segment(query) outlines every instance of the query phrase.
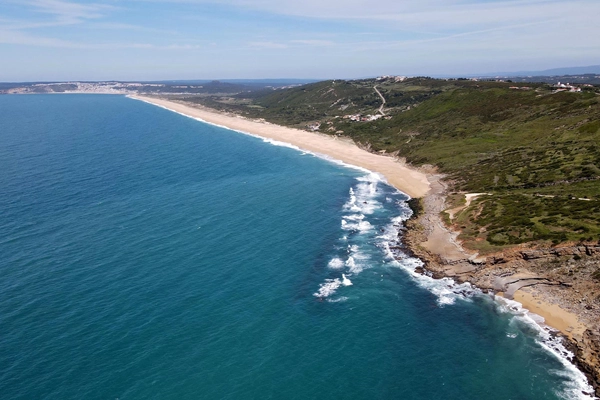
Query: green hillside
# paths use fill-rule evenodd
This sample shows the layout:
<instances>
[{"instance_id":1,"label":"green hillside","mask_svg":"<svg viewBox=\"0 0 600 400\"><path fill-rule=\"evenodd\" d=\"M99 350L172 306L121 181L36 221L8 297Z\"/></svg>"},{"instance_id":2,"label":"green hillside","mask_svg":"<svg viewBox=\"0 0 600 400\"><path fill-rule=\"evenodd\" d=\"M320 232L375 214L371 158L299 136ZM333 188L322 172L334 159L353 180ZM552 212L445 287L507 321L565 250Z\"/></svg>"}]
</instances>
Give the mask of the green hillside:
<instances>
[{"instance_id":1,"label":"green hillside","mask_svg":"<svg viewBox=\"0 0 600 400\"><path fill-rule=\"evenodd\" d=\"M326 81L284 90L245 93L230 97L192 98L186 100L200 101L205 105L298 128L317 127L323 133L346 136L376 152L394 153L406 158L413 165L432 164L446 174L452 192L484 192L490 194L478 198L455 219L468 246L484 251L492 251L507 245L533 241L552 242L600 240L600 87L580 86L581 92L559 91L547 84L417 78L401 80L389 78L384 80ZM350 116L366 118L379 114L378 119L370 121L351 121ZM375 88L382 94L386 101L382 114L377 113L382 101ZM464 196L449 196L454 205L459 205Z\"/></svg>"}]
</instances>

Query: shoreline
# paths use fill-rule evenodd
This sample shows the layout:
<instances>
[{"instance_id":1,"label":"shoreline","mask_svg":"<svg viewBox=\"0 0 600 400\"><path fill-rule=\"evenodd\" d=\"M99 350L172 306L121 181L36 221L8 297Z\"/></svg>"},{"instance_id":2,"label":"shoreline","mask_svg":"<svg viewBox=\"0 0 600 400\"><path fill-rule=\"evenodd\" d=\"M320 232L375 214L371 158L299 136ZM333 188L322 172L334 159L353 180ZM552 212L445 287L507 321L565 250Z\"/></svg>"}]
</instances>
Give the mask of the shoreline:
<instances>
[{"instance_id":1,"label":"shoreline","mask_svg":"<svg viewBox=\"0 0 600 400\"><path fill-rule=\"evenodd\" d=\"M567 244L554 248L532 248L517 246L504 251L483 256L463 248L458 237L460 233L445 225L441 216L444 212L448 212L445 201L447 191L440 175L430 175L431 190L421 201L421 210L405 223L404 243L414 256L424 261L425 266L416 272L437 278L449 277L459 283L467 282L487 293L497 296L497 301L503 298L518 302L536 324L549 333L553 331L562 339L563 344L573 355L572 363L585 375L596 398L600 398L600 310L586 302L579 289L582 283L575 278L567 279L548 266L562 265L562 269L573 270L596 268L600 260L600 244ZM587 257L587 267L570 263L575 256L582 260Z\"/></svg>"},{"instance_id":2,"label":"shoreline","mask_svg":"<svg viewBox=\"0 0 600 400\"><path fill-rule=\"evenodd\" d=\"M361 167L384 176L388 184L412 197L423 197L430 191L430 185L427 174L409 166L390 156L375 154L360 148L350 141L342 138L290 128L264 122L259 122L236 116L230 116L200 107L194 107L174 101L144 96L135 95L128 97L155 105L190 117L199 119L204 122L267 139L279 141L318 155L323 155L350 165Z\"/></svg>"},{"instance_id":3,"label":"shoreline","mask_svg":"<svg viewBox=\"0 0 600 400\"><path fill-rule=\"evenodd\" d=\"M558 305L546 290L533 291L501 277L514 277L519 281L536 279L523 263L489 265L489 257L481 257L465 250L457 239L458 233L448 229L442 221L440 215L445 209L446 186L443 182L443 176L424 172L409 166L390 156L372 153L357 146L350 140L333 136L285 127L261 121L250 120L236 115L227 115L214 110L159 98L135 95L127 96L210 124L269 140L279 141L309 152L382 174L390 185L414 198L422 198L424 213L407 222L404 243L413 254L425 262L425 269L433 274L434 278L449 277L461 282L468 282L481 289L521 303L523 308L545 320L538 325L557 330L568 343L575 357L575 364L593 384L598 396L600 391L598 366L586 356L589 345L584 339L590 327L582 321L577 314Z\"/></svg>"},{"instance_id":4,"label":"shoreline","mask_svg":"<svg viewBox=\"0 0 600 400\"><path fill-rule=\"evenodd\" d=\"M440 213L456 211L447 209L445 202L446 188L441 175L430 175L431 190L423 199L423 214L417 217L418 221L413 228L425 230L423 235L415 235L413 230L407 235L409 239L406 243L415 254L429 265L430 272L456 279L460 282L469 282L482 289L490 290L502 297L521 303L525 309L545 320L544 324L560 332L571 340L582 335L587 328L576 314L548 301L542 293L533 294L522 282L529 284L533 280L538 279L540 275L527 271L527 264L514 265L510 274L505 267L511 262L490 265L489 260L499 255L495 254L480 256L476 252L465 250L457 238L460 233L451 230L444 224L440 217ZM488 273L493 273L494 269L498 269L497 274L491 276L489 282L478 281L475 274L485 268Z\"/></svg>"}]
</instances>

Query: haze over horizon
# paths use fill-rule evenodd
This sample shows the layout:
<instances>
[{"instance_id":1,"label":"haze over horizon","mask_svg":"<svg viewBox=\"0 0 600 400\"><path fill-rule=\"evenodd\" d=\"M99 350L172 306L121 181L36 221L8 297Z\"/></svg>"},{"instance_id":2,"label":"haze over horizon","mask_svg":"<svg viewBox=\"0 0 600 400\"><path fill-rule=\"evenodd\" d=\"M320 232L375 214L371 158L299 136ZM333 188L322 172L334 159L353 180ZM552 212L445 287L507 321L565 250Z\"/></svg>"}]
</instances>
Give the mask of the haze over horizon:
<instances>
[{"instance_id":1,"label":"haze over horizon","mask_svg":"<svg viewBox=\"0 0 600 400\"><path fill-rule=\"evenodd\" d=\"M99 0L94 2L53 0L5 0L0 5L0 46L3 56L0 81L104 80L221 79L301 78L307 79L346 78L385 75L428 75L479 74L497 71L523 71L599 64L600 44L600 26L593 18L600 13L600 3L595 0L556 1L548 0L443 0L403 1L383 0L379 2L329 0L325 1L226 0L218 2L207 0Z\"/></svg>"}]
</instances>

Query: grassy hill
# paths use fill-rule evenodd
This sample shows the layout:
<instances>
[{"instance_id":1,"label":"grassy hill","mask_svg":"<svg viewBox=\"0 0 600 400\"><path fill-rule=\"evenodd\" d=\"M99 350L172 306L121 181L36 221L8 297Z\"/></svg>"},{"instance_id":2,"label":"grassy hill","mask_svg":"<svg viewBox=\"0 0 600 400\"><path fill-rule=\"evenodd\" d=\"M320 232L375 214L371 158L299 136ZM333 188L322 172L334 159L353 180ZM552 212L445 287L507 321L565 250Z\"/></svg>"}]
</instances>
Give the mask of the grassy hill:
<instances>
[{"instance_id":1,"label":"grassy hill","mask_svg":"<svg viewBox=\"0 0 600 400\"><path fill-rule=\"evenodd\" d=\"M582 92L559 91L548 84L461 80L445 80L422 77L402 80L393 78L350 81L326 81L289 89L252 92L225 97L187 98L212 107L299 128L316 127L323 133L348 136L356 142L376 152L399 154L414 165L431 164L447 175L451 193L483 192L489 195L479 197L452 221L460 229L466 246L485 252L494 251L509 245L534 241L547 244L569 241L590 241L600 239L600 87L582 86ZM452 194L449 199L453 206L460 205L465 196ZM375 89L387 100L382 113L377 112L383 101ZM372 121L353 121L349 117L368 119L370 114Z\"/></svg>"}]
</instances>

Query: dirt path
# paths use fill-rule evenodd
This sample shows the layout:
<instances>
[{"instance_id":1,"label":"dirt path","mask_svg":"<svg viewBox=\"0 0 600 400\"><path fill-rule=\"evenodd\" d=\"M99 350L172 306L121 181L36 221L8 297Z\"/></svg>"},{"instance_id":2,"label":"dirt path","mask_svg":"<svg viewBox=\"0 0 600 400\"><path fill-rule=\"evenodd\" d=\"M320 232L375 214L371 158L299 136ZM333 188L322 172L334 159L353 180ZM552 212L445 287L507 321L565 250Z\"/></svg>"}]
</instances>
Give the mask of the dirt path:
<instances>
[{"instance_id":1,"label":"dirt path","mask_svg":"<svg viewBox=\"0 0 600 400\"><path fill-rule=\"evenodd\" d=\"M467 261L477 257L477 253L472 253L465 251L457 240L458 232L453 232L445 227L440 217L440 213L445 209L445 193L446 187L442 180L440 175L429 175L429 179L431 186L431 191L424 199L424 214L421 218L421 223L427 233L427 241L421 244L426 249L431 253L438 256L444 263L448 264L448 268L452 269L454 264L460 261Z\"/></svg>"},{"instance_id":2,"label":"dirt path","mask_svg":"<svg viewBox=\"0 0 600 400\"><path fill-rule=\"evenodd\" d=\"M466 193L465 196L465 204L454 208L445 210L445 212L449 214L451 220L453 220L458 213L463 210L469 207L472 201L476 198L482 195L489 195L489 193Z\"/></svg>"},{"instance_id":3,"label":"dirt path","mask_svg":"<svg viewBox=\"0 0 600 400\"><path fill-rule=\"evenodd\" d=\"M382 94L381 94L377 88L377 86L373 86L374 89L381 99L382 100L382 104L378 110L379 113L384 116L386 115L383 110L384 107L386 103L386 101Z\"/></svg>"}]
</instances>

